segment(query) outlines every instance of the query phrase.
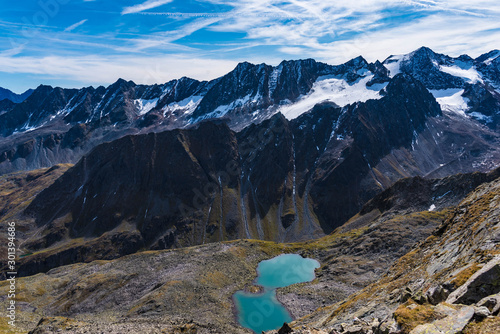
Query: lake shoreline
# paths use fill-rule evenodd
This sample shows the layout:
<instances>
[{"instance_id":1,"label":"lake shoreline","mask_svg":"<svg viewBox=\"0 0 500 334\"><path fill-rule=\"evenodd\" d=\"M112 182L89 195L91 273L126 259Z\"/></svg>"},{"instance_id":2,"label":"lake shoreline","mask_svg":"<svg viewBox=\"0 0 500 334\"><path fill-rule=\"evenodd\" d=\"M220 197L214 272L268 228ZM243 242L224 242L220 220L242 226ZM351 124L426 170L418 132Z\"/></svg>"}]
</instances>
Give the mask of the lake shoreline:
<instances>
[{"instance_id":1,"label":"lake shoreline","mask_svg":"<svg viewBox=\"0 0 500 334\"><path fill-rule=\"evenodd\" d=\"M233 304L236 310L235 315L238 322L242 327L249 329L256 333L269 330L279 329L285 323L291 322L295 319L297 314L287 307L282 298L279 297L278 290L298 283L304 283L312 281L316 278L314 270L320 267L320 262L314 259L304 258L298 254L282 254L271 259L259 262L256 269L257 277L253 284L245 286L243 290L239 290L232 295Z\"/></svg>"}]
</instances>

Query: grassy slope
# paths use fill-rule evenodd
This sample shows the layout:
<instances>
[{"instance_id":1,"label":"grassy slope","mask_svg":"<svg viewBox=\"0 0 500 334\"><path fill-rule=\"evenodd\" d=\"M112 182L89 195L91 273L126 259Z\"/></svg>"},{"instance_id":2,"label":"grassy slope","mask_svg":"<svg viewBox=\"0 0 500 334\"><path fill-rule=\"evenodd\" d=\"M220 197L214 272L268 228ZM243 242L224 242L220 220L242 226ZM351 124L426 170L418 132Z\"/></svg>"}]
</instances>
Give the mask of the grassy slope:
<instances>
[{"instance_id":1,"label":"grassy slope","mask_svg":"<svg viewBox=\"0 0 500 334\"><path fill-rule=\"evenodd\" d=\"M0 223L2 223L16 217L22 210L24 210L39 193L50 185L73 165L67 164L61 164L50 168L39 169L27 172L21 172L10 174L0 176L0 213ZM9 214L4 216L4 212Z\"/></svg>"}]
</instances>

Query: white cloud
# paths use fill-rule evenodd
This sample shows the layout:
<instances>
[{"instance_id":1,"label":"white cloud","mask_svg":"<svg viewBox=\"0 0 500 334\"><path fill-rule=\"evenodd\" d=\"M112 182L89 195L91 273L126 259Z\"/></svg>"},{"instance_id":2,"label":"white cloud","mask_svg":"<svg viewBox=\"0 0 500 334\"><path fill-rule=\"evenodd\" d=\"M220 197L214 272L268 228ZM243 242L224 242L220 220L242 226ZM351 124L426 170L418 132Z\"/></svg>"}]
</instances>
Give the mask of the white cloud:
<instances>
[{"instance_id":1,"label":"white cloud","mask_svg":"<svg viewBox=\"0 0 500 334\"><path fill-rule=\"evenodd\" d=\"M305 50L303 48L299 47L282 47L278 50L281 52L286 53L292 55L297 55L299 56L304 54L305 52Z\"/></svg>"},{"instance_id":2,"label":"white cloud","mask_svg":"<svg viewBox=\"0 0 500 334\"><path fill-rule=\"evenodd\" d=\"M111 57L89 56L74 58L58 56L36 57L8 57L0 54L0 68L2 72L11 73L42 75L47 78L57 80L72 80L90 85L101 84L109 84L121 78L139 83L147 84L160 83L185 76L191 77L200 80L210 80L227 73L228 69L236 66L236 62L216 59L190 58L179 56L153 57Z\"/></svg>"},{"instance_id":3,"label":"white cloud","mask_svg":"<svg viewBox=\"0 0 500 334\"><path fill-rule=\"evenodd\" d=\"M320 45L310 52L316 54L316 57L332 63L343 62L362 54L368 61L383 60L391 54L402 54L411 52L422 46L427 46L437 52L456 56L466 53L473 57L477 57L482 53L498 48L499 33L492 33L487 31L497 28L498 24L493 20L482 20L481 24L477 25L477 19L473 17L464 18L459 16L451 17L444 15L436 15L389 29L360 34L357 38Z\"/></svg>"},{"instance_id":4,"label":"white cloud","mask_svg":"<svg viewBox=\"0 0 500 334\"><path fill-rule=\"evenodd\" d=\"M70 32L77 28L78 27L82 25L89 20L85 19L83 20L82 20L64 29L64 32Z\"/></svg>"},{"instance_id":5,"label":"white cloud","mask_svg":"<svg viewBox=\"0 0 500 334\"><path fill-rule=\"evenodd\" d=\"M4 51L0 52L0 57L4 56L2 57L14 56L19 54L25 49L25 45L13 45L13 47Z\"/></svg>"},{"instance_id":6,"label":"white cloud","mask_svg":"<svg viewBox=\"0 0 500 334\"><path fill-rule=\"evenodd\" d=\"M155 8L169 3L173 1L174 0L148 0L143 3L128 7L126 7L122 10L122 14L129 14L141 12L146 10Z\"/></svg>"}]
</instances>

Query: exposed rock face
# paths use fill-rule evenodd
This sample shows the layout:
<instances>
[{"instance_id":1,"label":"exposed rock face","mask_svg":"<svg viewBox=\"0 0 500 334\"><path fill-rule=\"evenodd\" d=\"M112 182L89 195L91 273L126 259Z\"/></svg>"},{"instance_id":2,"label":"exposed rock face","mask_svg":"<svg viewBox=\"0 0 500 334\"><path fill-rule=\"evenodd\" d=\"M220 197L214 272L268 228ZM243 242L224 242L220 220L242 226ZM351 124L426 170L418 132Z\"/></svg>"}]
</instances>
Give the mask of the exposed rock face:
<instances>
[{"instance_id":1,"label":"exposed rock face","mask_svg":"<svg viewBox=\"0 0 500 334\"><path fill-rule=\"evenodd\" d=\"M462 333L463 330L472 318L474 315L474 308L469 306L465 306L455 313L450 315L443 319L432 322L434 323L428 324L420 325L414 328L409 334L422 334L426 333L431 334L437 334L448 333L453 334Z\"/></svg>"},{"instance_id":2,"label":"exposed rock face","mask_svg":"<svg viewBox=\"0 0 500 334\"><path fill-rule=\"evenodd\" d=\"M282 327L278 330L278 334L288 334L293 332L292 330L287 323L284 323Z\"/></svg>"},{"instance_id":3,"label":"exposed rock face","mask_svg":"<svg viewBox=\"0 0 500 334\"><path fill-rule=\"evenodd\" d=\"M460 174L454 175L440 179L428 179L420 177L408 178L398 181L392 186L374 197L364 205L359 214L361 216L377 210L383 213L390 210L398 212L404 212L409 209L412 211L440 211L448 207L455 206L472 191L477 188L480 184L491 182L500 177L500 168L488 173L482 173ZM344 229L350 225L347 224L341 228Z\"/></svg>"},{"instance_id":4,"label":"exposed rock face","mask_svg":"<svg viewBox=\"0 0 500 334\"><path fill-rule=\"evenodd\" d=\"M498 279L500 276L500 257L491 261L472 276L469 280L450 295L447 300L448 303L454 303L470 305L476 303L485 298L491 295L494 295L500 292L500 287L498 283Z\"/></svg>"},{"instance_id":5,"label":"exposed rock face","mask_svg":"<svg viewBox=\"0 0 500 334\"><path fill-rule=\"evenodd\" d=\"M67 174L34 200L26 212L35 215L38 225L45 225L59 218L70 217L69 229L71 237L98 236L117 227L124 222L131 222L140 231L148 245L155 243L157 238L169 230L191 232L184 235L186 245L200 243L206 227L203 219L197 220L192 209L204 209L208 204L208 197L219 194L219 182L217 174L238 161L237 145L234 133L222 124L204 123L197 130L164 132L160 134L153 133L139 137L128 137L99 147L90 155L84 158ZM238 185L237 170L224 174L224 187L229 191ZM185 204L187 212L181 212L184 207L180 204ZM196 239L191 239L190 235L196 233ZM219 239L218 233L213 239ZM232 238L238 237L235 233Z\"/></svg>"},{"instance_id":6,"label":"exposed rock face","mask_svg":"<svg viewBox=\"0 0 500 334\"><path fill-rule=\"evenodd\" d=\"M356 104L348 107L339 120L338 129L335 134L346 139L331 142L332 147L328 149L338 154L336 161L332 164L330 159L326 160L321 159L318 164L311 195L319 209L320 222L326 231L330 231L327 226L337 227L359 210L361 205L376 194L380 189L376 179L362 184L365 178L372 173L371 167L375 165L394 148L411 147L414 134L420 132L424 127L427 118L440 115L441 111L434 99L420 83L408 76L401 75L396 76L386 88L386 96L379 100L370 100L363 104ZM336 195L331 195L324 189L337 189ZM353 141L346 148L344 144L345 140Z\"/></svg>"},{"instance_id":7,"label":"exposed rock face","mask_svg":"<svg viewBox=\"0 0 500 334\"><path fill-rule=\"evenodd\" d=\"M478 308L479 307L486 307L492 315L498 315L498 313L500 309L500 294L496 294L484 298L477 303Z\"/></svg>"},{"instance_id":8,"label":"exposed rock face","mask_svg":"<svg viewBox=\"0 0 500 334\"><path fill-rule=\"evenodd\" d=\"M15 103L8 99L4 99L0 101L0 115L5 113L11 110L15 105Z\"/></svg>"},{"instance_id":9,"label":"exposed rock face","mask_svg":"<svg viewBox=\"0 0 500 334\"><path fill-rule=\"evenodd\" d=\"M238 124L250 119L251 112L265 110L270 107L275 107L284 103L297 100L300 96L309 93L318 77L326 75L345 77L348 83L352 83L363 76L358 71L365 69L377 74L375 81L380 82L386 82L390 80L380 63L370 65L361 56L341 65L333 66L318 62L312 59L288 61L284 61L275 68L265 64L255 65L245 62L241 63L232 71L218 80L209 90L192 115L191 120L199 120L229 115L233 116L238 115L232 124L238 128L243 127Z\"/></svg>"},{"instance_id":10,"label":"exposed rock face","mask_svg":"<svg viewBox=\"0 0 500 334\"><path fill-rule=\"evenodd\" d=\"M22 103L16 105L11 111L0 116L1 121L0 132L1 136L6 136L11 135L14 131L19 130L23 127L27 129L37 125L53 115L54 110L59 110L63 109L72 97L76 94L77 90L66 90L59 88L53 88L49 86L39 86L29 98Z\"/></svg>"},{"instance_id":11,"label":"exposed rock face","mask_svg":"<svg viewBox=\"0 0 500 334\"><path fill-rule=\"evenodd\" d=\"M174 119L179 115L173 115L168 106L179 102L191 96L202 94L211 85L187 78L182 78L162 85L143 86L121 79L108 87L87 87L79 90L55 88L48 86L40 86L24 102L12 105L4 103L0 104L0 135L4 137L0 146L0 173L51 166L56 163L76 162L82 155L101 143L119 138L132 133L137 133L143 128L176 127ZM34 142L33 149L25 154L16 154L26 141ZM75 135L84 130L75 141ZM163 124L167 115L169 121ZM185 111L184 106L177 109Z\"/></svg>"},{"instance_id":12,"label":"exposed rock face","mask_svg":"<svg viewBox=\"0 0 500 334\"><path fill-rule=\"evenodd\" d=\"M465 85L465 80L442 71L440 71L439 66L454 65L454 59L448 56L436 53L427 47L423 47L410 54L408 58L403 60L400 66L400 70L403 72L411 75L421 82L430 89L444 89L462 87Z\"/></svg>"}]
</instances>

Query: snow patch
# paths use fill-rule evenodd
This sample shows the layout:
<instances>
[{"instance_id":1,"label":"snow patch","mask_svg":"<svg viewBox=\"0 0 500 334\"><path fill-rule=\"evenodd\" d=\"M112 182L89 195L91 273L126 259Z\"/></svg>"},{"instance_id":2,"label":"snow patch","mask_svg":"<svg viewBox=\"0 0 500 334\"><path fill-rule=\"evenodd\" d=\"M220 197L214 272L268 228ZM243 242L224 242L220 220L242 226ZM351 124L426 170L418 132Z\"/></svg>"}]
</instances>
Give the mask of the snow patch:
<instances>
[{"instance_id":1,"label":"snow patch","mask_svg":"<svg viewBox=\"0 0 500 334\"><path fill-rule=\"evenodd\" d=\"M465 112L469 109L468 105L469 99L462 96L464 89L460 89L452 88L454 89L436 90L430 90L430 91L436 99L440 105L442 110L455 113L462 116L466 117Z\"/></svg>"},{"instance_id":2,"label":"snow patch","mask_svg":"<svg viewBox=\"0 0 500 334\"><path fill-rule=\"evenodd\" d=\"M389 71L389 75L391 78L400 73L400 66L401 62L407 59L409 55L393 55L395 56L391 56L385 60L383 64Z\"/></svg>"},{"instance_id":3,"label":"snow patch","mask_svg":"<svg viewBox=\"0 0 500 334\"><path fill-rule=\"evenodd\" d=\"M439 70L445 73L452 75L456 77L460 77L466 79L470 83L483 82L481 76L474 67L466 63L460 62L456 62L456 64L451 66L439 66Z\"/></svg>"},{"instance_id":4,"label":"snow patch","mask_svg":"<svg viewBox=\"0 0 500 334\"><path fill-rule=\"evenodd\" d=\"M359 80L352 84L350 84L336 76L322 76L317 79L309 93L300 97L297 102L280 107L279 111L289 120L293 119L308 111L317 104L323 102L333 102L342 107L357 102L365 102L370 99L380 99L382 96L378 93L388 84L377 84L367 88L366 84L373 78L373 74Z\"/></svg>"},{"instance_id":5,"label":"snow patch","mask_svg":"<svg viewBox=\"0 0 500 334\"><path fill-rule=\"evenodd\" d=\"M281 75L282 70L282 66L281 65L275 68L274 68L269 78L269 96L271 96L274 91L275 90L277 85L278 79Z\"/></svg>"},{"instance_id":6,"label":"snow patch","mask_svg":"<svg viewBox=\"0 0 500 334\"><path fill-rule=\"evenodd\" d=\"M481 113L477 112L473 112L469 114L470 116L471 117L475 119L486 123L490 123L493 122L493 118L489 116L487 116Z\"/></svg>"},{"instance_id":7,"label":"snow patch","mask_svg":"<svg viewBox=\"0 0 500 334\"><path fill-rule=\"evenodd\" d=\"M182 100L178 102L174 102L169 104L163 108L164 116L168 113L179 111L184 111L185 114L191 114L196 109L203 97L203 96L194 95Z\"/></svg>"},{"instance_id":8,"label":"snow patch","mask_svg":"<svg viewBox=\"0 0 500 334\"><path fill-rule=\"evenodd\" d=\"M213 111L202 116L195 121L197 121L205 119L216 118L222 117L227 114L231 110L259 102L263 96L259 93L252 97L250 93L242 98L237 99L227 105L223 105L219 106Z\"/></svg>"},{"instance_id":9,"label":"snow patch","mask_svg":"<svg viewBox=\"0 0 500 334\"><path fill-rule=\"evenodd\" d=\"M148 99L150 100L142 99L136 99L134 100L134 104L138 111L138 115L142 116L148 112L156 106L158 101L158 97L154 99Z\"/></svg>"},{"instance_id":10,"label":"snow patch","mask_svg":"<svg viewBox=\"0 0 500 334\"><path fill-rule=\"evenodd\" d=\"M428 210L428 211L432 211L431 212L435 210L436 208L435 204L432 204Z\"/></svg>"}]
</instances>

